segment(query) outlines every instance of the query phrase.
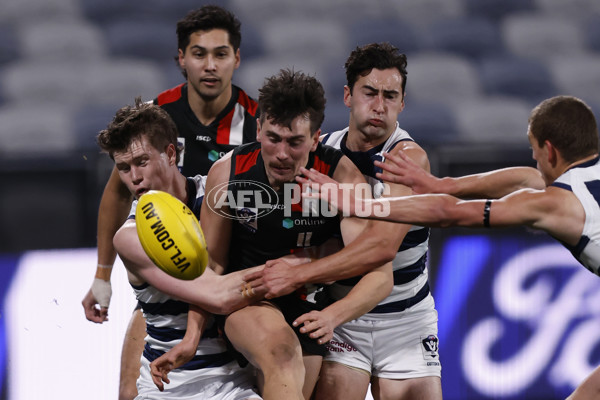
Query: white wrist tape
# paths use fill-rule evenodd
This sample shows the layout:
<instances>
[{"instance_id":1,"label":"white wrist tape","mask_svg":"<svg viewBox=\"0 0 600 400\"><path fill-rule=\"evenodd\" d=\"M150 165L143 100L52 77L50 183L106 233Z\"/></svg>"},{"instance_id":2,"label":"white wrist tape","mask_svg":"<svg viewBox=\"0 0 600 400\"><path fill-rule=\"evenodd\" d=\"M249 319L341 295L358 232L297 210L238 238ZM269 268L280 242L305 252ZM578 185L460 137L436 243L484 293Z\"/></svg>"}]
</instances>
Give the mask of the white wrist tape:
<instances>
[{"instance_id":1,"label":"white wrist tape","mask_svg":"<svg viewBox=\"0 0 600 400\"><path fill-rule=\"evenodd\" d=\"M100 306L108 308L109 307L110 301L112 294L112 290L110 281L108 281L98 278L94 278L91 289L93 295Z\"/></svg>"}]
</instances>

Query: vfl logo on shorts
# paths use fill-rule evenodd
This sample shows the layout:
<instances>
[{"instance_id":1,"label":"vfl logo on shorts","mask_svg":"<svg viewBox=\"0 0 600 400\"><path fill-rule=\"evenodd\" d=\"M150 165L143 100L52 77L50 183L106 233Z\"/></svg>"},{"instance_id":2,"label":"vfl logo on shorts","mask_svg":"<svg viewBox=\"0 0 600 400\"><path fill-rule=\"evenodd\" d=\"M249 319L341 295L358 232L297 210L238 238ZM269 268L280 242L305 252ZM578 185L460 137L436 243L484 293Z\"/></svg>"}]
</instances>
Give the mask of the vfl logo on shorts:
<instances>
[{"instance_id":1,"label":"vfl logo on shorts","mask_svg":"<svg viewBox=\"0 0 600 400\"><path fill-rule=\"evenodd\" d=\"M439 349L438 344L438 339L436 335L429 335L426 337L421 339L423 354L425 360L439 360L438 349Z\"/></svg>"}]
</instances>

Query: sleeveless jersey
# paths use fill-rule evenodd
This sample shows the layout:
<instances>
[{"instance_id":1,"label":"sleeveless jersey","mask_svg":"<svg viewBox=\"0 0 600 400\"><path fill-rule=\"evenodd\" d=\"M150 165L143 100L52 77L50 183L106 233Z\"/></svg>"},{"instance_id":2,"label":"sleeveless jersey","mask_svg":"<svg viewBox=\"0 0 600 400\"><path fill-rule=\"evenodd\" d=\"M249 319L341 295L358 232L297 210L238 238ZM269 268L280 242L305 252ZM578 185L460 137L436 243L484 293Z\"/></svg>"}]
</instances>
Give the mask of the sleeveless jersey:
<instances>
[{"instance_id":1,"label":"sleeveless jersey","mask_svg":"<svg viewBox=\"0 0 600 400\"><path fill-rule=\"evenodd\" d=\"M189 304L175 299L159 291L147 283L140 285L132 285L137 299L142 308L146 322L147 336L143 356L151 362L169 350L183 339L186 331ZM224 340L219 337L217 326L212 318L203 334L193 359L179 368L185 370L194 370L221 366L231 362L234 358L227 350ZM200 213L200 208L204 194L206 177L198 175L192 178L187 178L187 186L188 200L187 205L199 219ZM128 218L135 218L135 212ZM137 199L132 210L134 211L137 203Z\"/></svg>"},{"instance_id":2,"label":"sleeveless jersey","mask_svg":"<svg viewBox=\"0 0 600 400\"><path fill-rule=\"evenodd\" d=\"M267 177L259 143L252 143L236 148L232 153L230 179L228 187L233 199L246 199L243 204L230 205L233 221L229 254L228 270L233 271L263 264L268 260L278 258L289 254L300 248L321 245L329 239L340 234L340 220L337 214L311 213L307 203L300 200L292 202L292 189L301 187L295 182L286 183L282 189L277 192L271 188ZM323 308L314 302L312 284L293 293L270 300L270 302L278 306L288 324L293 328L305 353L325 356L326 348L299 331L299 327L292 327L293 321L305 313ZM315 152L310 153L306 168L313 168L331 177L342 155L339 151L319 143ZM243 196L244 192L253 194Z\"/></svg>"},{"instance_id":3,"label":"sleeveless jersey","mask_svg":"<svg viewBox=\"0 0 600 400\"><path fill-rule=\"evenodd\" d=\"M581 264L596 275L600 275L600 164L600 158L597 157L592 160L573 167L560 176L550 185L571 191L580 201L585 211L585 218L584 227L581 238L576 246L570 246L564 243L563 244Z\"/></svg>"},{"instance_id":4,"label":"sleeveless jersey","mask_svg":"<svg viewBox=\"0 0 600 400\"><path fill-rule=\"evenodd\" d=\"M179 142L184 145L179 164L180 171L186 176L192 176L198 174L207 175L210 168L214 162L238 145L255 141L257 130L256 119L259 115L257 102L251 98L239 87L232 85L232 96L229 102L210 125L204 125L197 119L188 102L188 86L186 82L158 95L153 103L162 107L171 117L175 123L179 132Z\"/></svg>"},{"instance_id":5,"label":"sleeveless jersey","mask_svg":"<svg viewBox=\"0 0 600 400\"><path fill-rule=\"evenodd\" d=\"M241 198L242 191L253 191L253 196L244 197L249 201L237 205L231 210L234 219L232 230L229 260L229 272L263 264L268 260L285 256L302 247L318 246L339 233L340 220L337 215L324 216L318 213L303 212L301 200L291 204L291 189L300 186L295 182L286 183L280 192L275 192L269 184L261 154L260 143L252 143L235 148L232 155L229 188L233 199ZM332 176L342 155L338 150L319 144L315 152L310 153L306 168L314 168L323 173Z\"/></svg>"},{"instance_id":6,"label":"sleeveless jersey","mask_svg":"<svg viewBox=\"0 0 600 400\"><path fill-rule=\"evenodd\" d=\"M429 228L413 226L406 235L392 263L393 267L394 286L391 294L369 313L384 313L401 312L424 299L430 292L428 281L428 271L426 267L426 259L428 248ZM383 153L391 151L400 141L413 141L409 134L398 127L396 122L396 128L387 141L366 152L353 152L345 146L348 128L325 135L322 140L323 143L342 150L345 155L350 158L363 174L372 188L374 198L380 198L384 192L384 184L376 178L376 172L382 171L374 166L374 160L384 161ZM361 277L357 277L336 282L327 288L330 296L333 300L337 300L345 296L358 281Z\"/></svg>"}]
</instances>

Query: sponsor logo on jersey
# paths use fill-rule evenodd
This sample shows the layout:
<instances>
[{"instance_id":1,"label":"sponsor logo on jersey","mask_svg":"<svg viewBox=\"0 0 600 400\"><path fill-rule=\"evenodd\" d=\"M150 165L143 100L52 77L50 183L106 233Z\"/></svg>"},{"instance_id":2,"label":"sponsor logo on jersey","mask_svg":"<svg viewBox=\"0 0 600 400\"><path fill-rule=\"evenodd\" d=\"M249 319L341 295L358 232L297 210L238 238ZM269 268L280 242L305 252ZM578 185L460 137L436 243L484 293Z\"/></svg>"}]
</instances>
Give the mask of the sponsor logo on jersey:
<instances>
[{"instance_id":1,"label":"sponsor logo on jersey","mask_svg":"<svg viewBox=\"0 0 600 400\"><path fill-rule=\"evenodd\" d=\"M215 150L211 150L208 154L208 159L213 162L214 162L221 158L222 156L223 155L219 152Z\"/></svg>"},{"instance_id":2,"label":"sponsor logo on jersey","mask_svg":"<svg viewBox=\"0 0 600 400\"><path fill-rule=\"evenodd\" d=\"M196 137L196 141L208 142L212 141L212 138L209 136L197 135Z\"/></svg>"},{"instance_id":3,"label":"sponsor logo on jersey","mask_svg":"<svg viewBox=\"0 0 600 400\"><path fill-rule=\"evenodd\" d=\"M249 212L252 212L252 217L254 221L258 218L268 215L276 209L275 205L279 204L279 195L268 185L257 181L247 180L240 180L238 181L225 182L216 186L205 195L209 207L216 213L226 218L237 220L245 225L249 224Z\"/></svg>"},{"instance_id":4,"label":"sponsor logo on jersey","mask_svg":"<svg viewBox=\"0 0 600 400\"><path fill-rule=\"evenodd\" d=\"M321 219L310 219L298 218L294 219L290 218L285 218L282 222L282 226L287 229L291 229L295 226L316 226L325 224L327 220Z\"/></svg>"}]
</instances>

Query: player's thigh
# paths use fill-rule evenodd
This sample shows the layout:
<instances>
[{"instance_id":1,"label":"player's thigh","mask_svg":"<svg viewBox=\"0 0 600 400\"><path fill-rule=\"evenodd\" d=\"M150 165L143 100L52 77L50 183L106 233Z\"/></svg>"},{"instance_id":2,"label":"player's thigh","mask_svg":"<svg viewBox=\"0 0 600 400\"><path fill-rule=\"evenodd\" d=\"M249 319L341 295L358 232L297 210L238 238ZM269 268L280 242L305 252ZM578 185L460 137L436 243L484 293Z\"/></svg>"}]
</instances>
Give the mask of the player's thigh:
<instances>
[{"instance_id":1,"label":"player's thigh","mask_svg":"<svg viewBox=\"0 0 600 400\"><path fill-rule=\"evenodd\" d=\"M409 400L413 399L428 400L442 400L441 378L430 375L429 377L412 378L403 380L385 379L373 377L371 389L374 400Z\"/></svg>"},{"instance_id":2,"label":"player's thigh","mask_svg":"<svg viewBox=\"0 0 600 400\"><path fill-rule=\"evenodd\" d=\"M368 389L370 377L367 371L349 367L345 365L334 362L323 362L320 375L315 392L315 400L364 400Z\"/></svg>"},{"instance_id":3,"label":"player's thigh","mask_svg":"<svg viewBox=\"0 0 600 400\"><path fill-rule=\"evenodd\" d=\"M136 382L139 376L141 364L140 359L142 355L144 347L144 341L146 334L146 322L140 309L136 309L133 313L126 331L123 343L121 356L120 375L119 396L120 400L133 399L137 394Z\"/></svg>"},{"instance_id":4,"label":"player's thigh","mask_svg":"<svg viewBox=\"0 0 600 400\"><path fill-rule=\"evenodd\" d=\"M293 330L287 323L281 312L268 302L263 302L240 309L229 315L225 322L225 332L232 345L252 363L257 366L269 361L273 357L282 362L293 359L301 361L302 351L298 340Z\"/></svg>"}]
</instances>

